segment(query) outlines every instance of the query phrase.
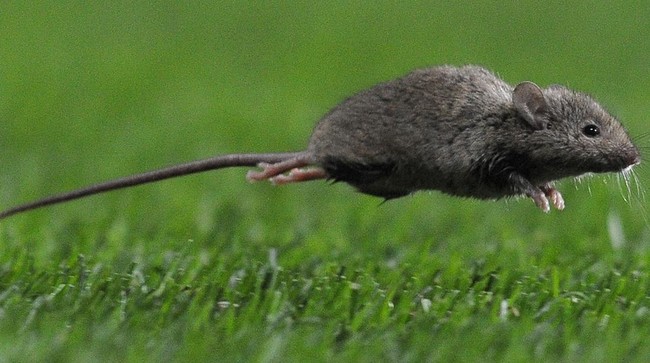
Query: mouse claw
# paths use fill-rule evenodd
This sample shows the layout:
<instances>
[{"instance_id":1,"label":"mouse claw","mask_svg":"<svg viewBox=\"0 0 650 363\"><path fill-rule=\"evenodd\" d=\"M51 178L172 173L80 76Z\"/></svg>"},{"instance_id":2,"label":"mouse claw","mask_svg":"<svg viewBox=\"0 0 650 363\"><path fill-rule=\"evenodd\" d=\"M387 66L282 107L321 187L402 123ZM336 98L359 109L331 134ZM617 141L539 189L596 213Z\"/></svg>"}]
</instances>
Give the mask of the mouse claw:
<instances>
[{"instance_id":1,"label":"mouse claw","mask_svg":"<svg viewBox=\"0 0 650 363\"><path fill-rule=\"evenodd\" d=\"M250 170L252 171L248 171L246 175L246 180L251 183L262 180L265 178L261 178L260 175L261 173L256 171Z\"/></svg>"}]
</instances>

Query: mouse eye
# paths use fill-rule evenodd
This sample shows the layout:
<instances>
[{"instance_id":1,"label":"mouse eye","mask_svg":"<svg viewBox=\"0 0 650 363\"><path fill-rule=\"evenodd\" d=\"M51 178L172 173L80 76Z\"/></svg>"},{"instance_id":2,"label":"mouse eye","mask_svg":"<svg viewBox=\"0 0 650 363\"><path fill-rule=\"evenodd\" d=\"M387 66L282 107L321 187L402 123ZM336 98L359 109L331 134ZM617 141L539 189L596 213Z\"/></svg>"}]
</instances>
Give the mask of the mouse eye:
<instances>
[{"instance_id":1,"label":"mouse eye","mask_svg":"<svg viewBox=\"0 0 650 363\"><path fill-rule=\"evenodd\" d=\"M590 124L586 126L582 130L584 134L589 137L595 137L599 135L600 135L600 130L598 126L593 124Z\"/></svg>"}]
</instances>

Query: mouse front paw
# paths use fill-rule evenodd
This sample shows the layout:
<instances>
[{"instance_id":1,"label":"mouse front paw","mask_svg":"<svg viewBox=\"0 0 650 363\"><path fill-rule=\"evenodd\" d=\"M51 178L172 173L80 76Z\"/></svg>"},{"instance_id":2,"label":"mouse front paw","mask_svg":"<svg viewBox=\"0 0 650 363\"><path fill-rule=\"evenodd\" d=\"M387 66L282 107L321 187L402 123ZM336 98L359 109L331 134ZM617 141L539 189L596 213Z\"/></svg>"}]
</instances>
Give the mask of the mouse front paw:
<instances>
[{"instance_id":1,"label":"mouse front paw","mask_svg":"<svg viewBox=\"0 0 650 363\"><path fill-rule=\"evenodd\" d=\"M549 201L546 195L540 189L540 191L533 193L529 195L533 200L539 209L540 208L543 212L548 213L550 210L550 206Z\"/></svg>"},{"instance_id":2,"label":"mouse front paw","mask_svg":"<svg viewBox=\"0 0 650 363\"><path fill-rule=\"evenodd\" d=\"M547 184L540 188L551 202L554 207L559 210L563 210L565 206L564 200L560 192L551 185Z\"/></svg>"}]
</instances>

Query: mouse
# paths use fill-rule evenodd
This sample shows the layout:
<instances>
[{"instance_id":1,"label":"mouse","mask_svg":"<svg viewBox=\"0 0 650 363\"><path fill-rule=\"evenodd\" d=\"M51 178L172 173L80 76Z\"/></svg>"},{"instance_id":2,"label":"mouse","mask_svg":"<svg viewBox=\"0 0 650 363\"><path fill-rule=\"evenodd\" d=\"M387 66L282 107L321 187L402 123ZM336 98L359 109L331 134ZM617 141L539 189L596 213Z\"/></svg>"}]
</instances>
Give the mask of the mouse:
<instances>
[{"instance_id":1,"label":"mouse","mask_svg":"<svg viewBox=\"0 0 650 363\"><path fill-rule=\"evenodd\" d=\"M528 80L512 86L484 67L473 65L459 66L444 65L414 70L403 76L363 90L337 104L317 122L305 150L296 152L222 155L121 178L26 203L0 212L1 219L15 214L100 193L205 171L231 167L258 167L245 175L248 181L269 181L277 185L324 179L349 184L359 192L389 200L406 196L421 190L435 190L452 196L490 200L514 197L528 197L543 211L548 213L552 207L563 210L566 202L554 184L561 179L596 173L626 173L641 162L641 155L622 124L592 97L561 85L553 85L543 88Z\"/></svg>"}]
</instances>

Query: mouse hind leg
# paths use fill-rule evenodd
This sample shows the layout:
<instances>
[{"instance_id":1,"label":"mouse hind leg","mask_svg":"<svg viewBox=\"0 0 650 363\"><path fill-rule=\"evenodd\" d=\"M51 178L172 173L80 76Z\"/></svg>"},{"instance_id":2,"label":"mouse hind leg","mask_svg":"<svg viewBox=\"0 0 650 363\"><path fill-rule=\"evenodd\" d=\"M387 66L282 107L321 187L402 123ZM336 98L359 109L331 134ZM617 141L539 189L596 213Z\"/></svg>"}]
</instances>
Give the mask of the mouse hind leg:
<instances>
[{"instance_id":1,"label":"mouse hind leg","mask_svg":"<svg viewBox=\"0 0 650 363\"><path fill-rule=\"evenodd\" d=\"M267 163L263 162L258 164L262 171L249 171L247 175L247 180L252 182L255 181L269 180L274 184L283 184L329 178L327 172L323 169L319 167L309 167L312 162L312 158L310 154L306 153L289 159L274 163Z\"/></svg>"}]
</instances>

